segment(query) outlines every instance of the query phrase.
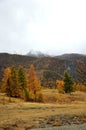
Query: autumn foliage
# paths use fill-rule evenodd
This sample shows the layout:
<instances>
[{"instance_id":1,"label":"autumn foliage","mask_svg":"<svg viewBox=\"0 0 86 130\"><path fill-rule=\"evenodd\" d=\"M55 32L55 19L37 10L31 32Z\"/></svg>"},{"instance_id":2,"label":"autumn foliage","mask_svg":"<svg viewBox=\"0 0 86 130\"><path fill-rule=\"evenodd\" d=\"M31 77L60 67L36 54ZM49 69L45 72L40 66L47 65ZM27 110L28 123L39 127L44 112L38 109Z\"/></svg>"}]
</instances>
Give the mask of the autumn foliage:
<instances>
[{"instance_id":1,"label":"autumn foliage","mask_svg":"<svg viewBox=\"0 0 86 130\"><path fill-rule=\"evenodd\" d=\"M37 78L35 69L33 65L31 64L29 69L28 70L23 67L24 66L19 66L18 68L14 66L6 68L4 71L2 83L0 84L2 84L1 91L6 93L8 95L6 96L12 97L24 99L25 101L38 102L43 102L44 100L44 98L41 92L41 89L40 80ZM65 72L63 78L64 79L55 79L54 78L54 74L50 77L52 77L50 81L50 79L46 80L45 81L45 85L49 85L48 87L52 89L53 84L55 89L56 88L59 93L70 93L74 91L74 90L77 91L82 91L86 92L86 86L81 84L74 83L74 82L70 74L66 71ZM50 75L52 73L48 72L46 76L45 74L45 79L47 79ZM53 99L55 99L56 101L57 98L54 94ZM54 82L50 82L53 81L53 78L54 80ZM44 86L46 87L48 86Z\"/></svg>"},{"instance_id":2,"label":"autumn foliage","mask_svg":"<svg viewBox=\"0 0 86 130\"><path fill-rule=\"evenodd\" d=\"M11 76L11 69L10 68L6 68L4 72L4 76L3 80L2 91L7 93L8 96L12 96L12 92L11 94L12 90L11 85L12 85Z\"/></svg>"},{"instance_id":3,"label":"autumn foliage","mask_svg":"<svg viewBox=\"0 0 86 130\"><path fill-rule=\"evenodd\" d=\"M18 97L23 99L27 101L42 101L42 96L40 91L41 89L39 80L37 79L35 70L33 65L31 65L29 70L29 74L28 75L30 76L27 76L25 69L21 66L20 65L18 69L17 69L13 66L5 69L4 72L4 74L2 82L2 88L3 92L4 92L8 95L6 96L12 97L16 97L16 98Z\"/></svg>"},{"instance_id":4,"label":"autumn foliage","mask_svg":"<svg viewBox=\"0 0 86 130\"><path fill-rule=\"evenodd\" d=\"M57 80L56 83L56 88L57 88L59 93L64 93L64 81L62 80Z\"/></svg>"},{"instance_id":5,"label":"autumn foliage","mask_svg":"<svg viewBox=\"0 0 86 130\"><path fill-rule=\"evenodd\" d=\"M41 88L40 87L40 83L36 76L35 70L33 65L31 65L29 70L28 83L28 90L30 93L30 97L32 101L35 100L33 101L37 101L38 92L39 92Z\"/></svg>"}]
</instances>

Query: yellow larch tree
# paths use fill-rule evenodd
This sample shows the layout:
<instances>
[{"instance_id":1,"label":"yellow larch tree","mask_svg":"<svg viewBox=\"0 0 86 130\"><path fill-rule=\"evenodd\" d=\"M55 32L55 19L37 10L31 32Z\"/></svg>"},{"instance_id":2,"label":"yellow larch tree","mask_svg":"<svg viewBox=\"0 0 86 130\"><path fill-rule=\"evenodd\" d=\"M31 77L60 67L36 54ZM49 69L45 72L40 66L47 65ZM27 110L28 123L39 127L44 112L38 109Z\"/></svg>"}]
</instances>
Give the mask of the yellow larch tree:
<instances>
[{"instance_id":1,"label":"yellow larch tree","mask_svg":"<svg viewBox=\"0 0 86 130\"><path fill-rule=\"evenodd\" d=\"M34 101L36 101L37 97L37 94L40 90L41 89L39 80L37 79L35 70L33 65L31 65L29 71L28 85L28 89L31 94L31 99Z\"/></svg>"},{"instance_id":2,"label":"yellow larch tree","mask_svg":"<svg viewBox=\"0 0 86 130\"><path fill-rule=\"evenodd\" d=\"M12 96L11 89L12 82L11 77L11 69L9 67L5 69L4 72L3 78L2 82L3 82L2 86L2 90L4 93L5 91L8 96Z\"/></svg>"}]
</instances>

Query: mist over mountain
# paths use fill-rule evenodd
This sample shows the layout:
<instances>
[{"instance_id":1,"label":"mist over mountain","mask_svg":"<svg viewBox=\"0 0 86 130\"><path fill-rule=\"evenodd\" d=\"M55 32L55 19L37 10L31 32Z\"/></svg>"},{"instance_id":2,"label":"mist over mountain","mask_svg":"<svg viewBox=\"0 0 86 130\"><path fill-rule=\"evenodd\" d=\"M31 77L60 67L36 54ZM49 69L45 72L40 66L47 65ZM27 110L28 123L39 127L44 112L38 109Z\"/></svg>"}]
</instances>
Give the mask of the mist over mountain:
<instances>
[{"instance_id":1,"label":"mist over mountain","mask_svg":"<svg viewBox=\"0 0 86 130\"><path fill-rule=\"evenodd\" d=\"M37 51L31 50L25 55L29 56L38 57L45 57L50 56L46 53L42 53L41 51Z\"/></svg>"}]
</instances>

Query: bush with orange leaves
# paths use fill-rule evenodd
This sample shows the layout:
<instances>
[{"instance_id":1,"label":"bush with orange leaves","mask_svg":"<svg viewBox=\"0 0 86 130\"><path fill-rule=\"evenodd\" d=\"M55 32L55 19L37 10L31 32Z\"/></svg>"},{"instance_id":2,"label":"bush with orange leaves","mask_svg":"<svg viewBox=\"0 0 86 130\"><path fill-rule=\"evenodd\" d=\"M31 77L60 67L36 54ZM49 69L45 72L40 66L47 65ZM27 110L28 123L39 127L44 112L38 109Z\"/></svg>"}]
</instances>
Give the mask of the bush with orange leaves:
<instances>
[{"instance_id":1,"label":"bush with orange leaves","mask_svg":"<svg viewBox=\"0 0 86 130\"><path fill-rule=\"evenodd\" d=\"M59 93L64 93L64 81L62 80L56 80L56 88L57 88Z\"/></svg>"},{"instance_id":2,"label":"bush with orange leaves","mask_svg":"<svg viewBox=\"0 0 86 130\"><path fill-rule=\"evenodd\" d=\"M82 84L74 84L74 89L75 91L79 91L86 92L86 86Z\"/></svg>"}]
</instances>

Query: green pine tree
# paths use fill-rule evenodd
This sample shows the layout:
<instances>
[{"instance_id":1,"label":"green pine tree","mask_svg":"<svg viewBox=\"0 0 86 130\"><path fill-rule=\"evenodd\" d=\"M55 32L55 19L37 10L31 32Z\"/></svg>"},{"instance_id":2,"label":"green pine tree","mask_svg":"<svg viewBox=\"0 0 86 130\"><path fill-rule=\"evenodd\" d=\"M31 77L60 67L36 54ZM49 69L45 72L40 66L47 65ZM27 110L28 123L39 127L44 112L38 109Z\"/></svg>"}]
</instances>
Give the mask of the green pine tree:
<instances>
[{"instance_id":1,"label":"green pine tree","mask_svg":"<svg viewBox=\"0 0 86 130\"><path fill-rule=\"evenodd\" d=\"M73 92L73 82L72 78L68 72L66 70L64 73L64 89L65 93L69 93Z\"/></svg>"},{"instance_id":2,"label":"green pine tree","mask_svg":"<svg viewBox=\"0 0 86 130\"><path fill-rule=\"evenodd\" d=\"M19 89L20 97L24 98L23 97L24 95L25 100L28 101L29 99L29 92L27 90L27 80L24 68L21 66L19 66L18 73L18 79Z\"/></svg>"},{"instance_id":3,"label":"green pine tree","mask_svg":"<svg viewBox=\"0 0 86 130\"><path fill-rule=\"evenodd\" d=\"M12 84L11 85L12 97L19 97L18 87L18 83L17 72L14 65L13 67L12 65L11 70L11 78Z\"/></svg>"}]
</instances>

